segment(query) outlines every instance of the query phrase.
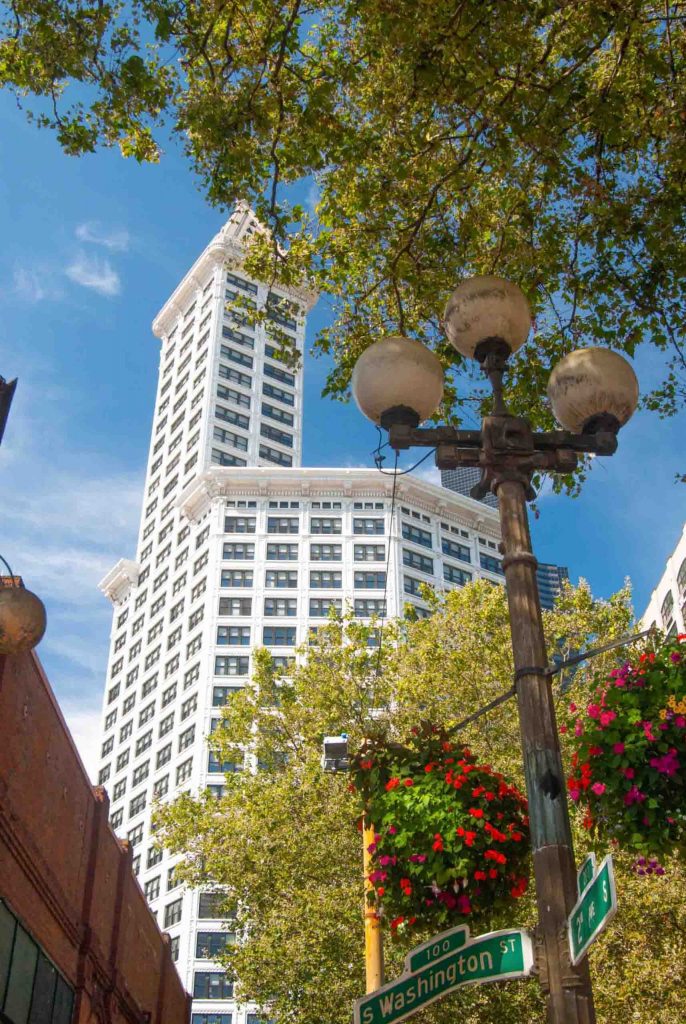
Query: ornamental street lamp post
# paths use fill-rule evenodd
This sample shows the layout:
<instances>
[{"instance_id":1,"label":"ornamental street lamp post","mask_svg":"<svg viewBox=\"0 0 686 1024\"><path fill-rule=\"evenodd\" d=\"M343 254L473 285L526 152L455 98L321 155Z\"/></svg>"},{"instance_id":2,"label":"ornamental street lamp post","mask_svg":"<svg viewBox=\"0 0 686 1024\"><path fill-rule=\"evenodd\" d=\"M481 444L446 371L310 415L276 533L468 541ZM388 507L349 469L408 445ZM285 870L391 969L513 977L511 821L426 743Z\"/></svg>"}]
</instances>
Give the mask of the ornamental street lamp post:
<instances>
[{"instance_id":1,"label":"ornamental street lamp post","mask_svg":"<svg viewBox=\"0 0 686 1024\"><path fill-rule=\"evenodd\" d=\"M353 394L363 414L388 430L390 446L397 451L416 446L435 447L437 468L480 467L483 475L471 494L478 499L490 491L499 498L503 561L507 592L539 918L537 930L538 966L550 1024L596 1024L587 960L572 966L566 936L566 923L577 897L575 867L565 785L544 638L534 556L531 547L526 501L533 499L532 476L536 470L565 474L576 468L579 454L611 455L617 448L617 430L631 417L638 400L638 384L629 363L616 353L598 348L578 350L565 357L552 372L548 388L553 410L565 430L534 434L528 420L508 414L503 400L502 380L508 357L525 342L532 322L526 299L515 285L491 276L467 280L454 291L445 311L445 327L449 340L462 355L478 359L493 388L493 411L483 419L480 431L463 431L448 427L422 428L418 425L436 412L443 394L443 370L437 357L417 341L396 337L383 339L369 347L359 359L353 374Z\"/></svg>"}]
</instances>

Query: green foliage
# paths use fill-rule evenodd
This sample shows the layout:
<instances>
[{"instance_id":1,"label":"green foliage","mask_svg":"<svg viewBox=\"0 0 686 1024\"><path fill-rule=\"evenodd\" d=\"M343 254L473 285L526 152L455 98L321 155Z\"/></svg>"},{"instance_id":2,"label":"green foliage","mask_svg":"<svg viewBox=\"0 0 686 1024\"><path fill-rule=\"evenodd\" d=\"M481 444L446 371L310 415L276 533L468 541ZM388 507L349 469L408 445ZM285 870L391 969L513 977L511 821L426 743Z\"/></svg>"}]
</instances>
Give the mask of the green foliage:
<instances>
[{"instance_id":1,"label":"green foliage","mask_svg":"<svg viewBox=\"0 0 686 1024\"><path fill-rule=\"evenodd\" d=\"M437 599L431 619L385 625L382 652L368 646L370 630L346 615L325 625L287 678L273 672L268 652L258 652L255 684L230 699L224 713L224 728L211 736L222 756L257 750L264 770L228 774L223 798L185 796L160 811L162 842L185 856L183 875L187 883L221 891L228 910L236 910L240 941L226 954L227 967L237 979L238 997L255 1001L278 1024L349 1024L352 1001L364 992L362 911L364 899L358 798L348 791L349 777L320 771L322 736L348 731L353 752L372 728L390 742L403 739L416 721L433 716L451 725L511 686L512 672L504 589L480 582ZM639 878L632 869L634 857L619 852L615 855L619 910L608 932L592 947L591 960L599 1024L613 1024L622 1017L636 1024L670 1024L686 1017L686 881L680 860L667 859L665 877ZM432 1006L417 1017L418 1024L449 1024L457 1015L463 1024L544 1024L545 1012L537 984L532 981L472 988ZM594 602L587 585L566 590L555 611L544 615L549 647L562 653L626 634L632 623L627 589L607 602ZM516 709L510 701L460 732L459 738L496 767L522 782ZM483 928L532 927L537 916L531 892L506 909L495 909ZM398 976L406 949L429 937L429 931L385 943L386 977ZM581 816L573 819L577 858L583 857L592 839L597 853L606 851L601 840L582 829ZM589 677L582 667L573 681L582 693ZM605 655L599 660L605 673L616 663L616 656Z\"/></svg>"},{"instance_id":2,"label":"green foliage","mask_svg":"<svg viewBox=\"0 0 686 1024\"><path fill-rule=\"evenodd\" d=\"M412 730L413 735L405 747L367 741L353 762L355 786L363 798L366 820L375 824L374 842L368 847L373 867L368 876L392 934L424 927L435 933L467 919L476 929L480 916L521 897L528 887L529 836L525 797L489 765L480 764L470 750L452 742L445 731L426 723Z\"/></svg>"},{"instance_id":3,"label":"green foliage","mask_svg":"<svg viewBox=\"0 0 686 1024\"><path fill-rule=\"evenodd\" d=\"M595 825L603 836L618 841L622 849L640 854L664 855L684 846L686 818L683 760L685 751L686 719L686 665L683 641L675 638L655 644L605 675L595 675L595 688L579 709L573 701L570 706L574 775L568 780L569 796L587 806L586 822L589 828Z\"/></svg>"},{"instance_id":4,"label":"green foliage","mask_svg":"<svg viewBox=\"0 0 686 1024\"><path fill-rule=\"evenodd\" d=\"M250 201L273 232L273 240L256 238L251 265L257 274L309 282L334 298L334 320L314 344L335 358L326 391L344 396L354 362L368 343L396 330L424 339L452 364L439 321L446 297L459 280L474 273L495 273L519 282L534 304L536 335L518 356L508 394L514 412L528 412L541 427L552 421L541 399L550 366L564 353L582 344L603 343L631 355L645 343L661 352L664 378L644 400L646 407L668 416L684 405L684 233L685 13L682 0L579 0L574 5L546 0L394 0L308 0L203 0L188 6L173 0L136 0L95 5L86 0L10 0L0 23L0 82L21 97L33 96L37 122L53 128L67 153L84 153L104 143L140 160L158 160L164 131L179 136L211 202L228 208L238 197ZM443 414L458 422L482 391L463 382L450 388ZM289 203L290 185L309 177L317 184L316 214Z\"/></svg>"}]
</instances>

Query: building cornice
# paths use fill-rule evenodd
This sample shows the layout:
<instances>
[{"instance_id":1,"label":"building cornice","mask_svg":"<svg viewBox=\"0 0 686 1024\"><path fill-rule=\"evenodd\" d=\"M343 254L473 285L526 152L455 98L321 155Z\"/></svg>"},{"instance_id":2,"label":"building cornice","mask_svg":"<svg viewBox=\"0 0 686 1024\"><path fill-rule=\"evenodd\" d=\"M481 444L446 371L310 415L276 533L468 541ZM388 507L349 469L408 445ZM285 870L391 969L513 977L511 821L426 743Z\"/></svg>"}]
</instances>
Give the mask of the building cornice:
<instances>
[{"instance_id":1,"label":"building cornice","mask_svg":"<svg viewBox=\"0 0 686 1024\"><path fill-rule=\"evenodd\" d=\"M120 559L98 584L99 590L114 603L122 601L128 594L132 586L137 585L140 569L139 564L132 560Z\"/></svg>"},{"instance_id":2,"label":"building cornice","mask_svg":"<svg viewBox=\"0 0 686 1024\"><path fill-rule=\"evenodd\" d=\"M264 228L246 204L238 204L237 210L207 246L195 262L153 320L152 331L158 338L165 338L180 315L186 309L199 288L203 287L217 266L239 269L243 266L245 253L241 240L245 235L245 220L252 221L260 231L264 232ZM317 303L318 295L309 289L283 285L277 281L274 286L288 298L309 310Z\"/></svg>"},{"instance_id":3,"label":"building cornice","mask_svg":"<svg viewBox=\"0 0 686 1024\"><path fill-rule=\"evenodd\" d=\"M192 521L199 521L215 500L248 496L270 497L275 496L305 497L376 498L390 499L393 491L393 476L379 473L376 469L344 468L213 467L196 477L180 495L177 504L184 515ZM408 479L401 476L396 483L396 503L406 502L440 517L444 515L457 521L466 528L479 531L492 538L499 538L499 520L497 511L474 500L418 478Z\"/></svg>"}]
</instances>

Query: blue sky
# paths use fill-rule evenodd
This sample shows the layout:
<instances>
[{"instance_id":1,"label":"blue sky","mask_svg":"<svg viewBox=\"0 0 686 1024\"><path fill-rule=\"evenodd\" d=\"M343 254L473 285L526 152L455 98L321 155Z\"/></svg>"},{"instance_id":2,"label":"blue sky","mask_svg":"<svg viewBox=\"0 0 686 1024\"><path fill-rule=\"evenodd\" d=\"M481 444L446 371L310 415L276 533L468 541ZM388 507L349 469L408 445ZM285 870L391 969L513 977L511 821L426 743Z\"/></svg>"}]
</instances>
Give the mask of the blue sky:
<instances>
[{"instance_id":1,"label":"blue sky","mask_svg":"<svg viewBox=\"0 0 686 1024\"><path fill-rule=\"evenodd\" d=\"M140 166L109 151L78 159L63 156L53 136L30 127L9 95L0 93L0 375L20 380L0 456L0 552L46 602L50 623L38 653L86 758L90 758L97 726L112 614L96 583L119 557L133 556L155 392L159 349L149 327L153 316L226 217L206 204L182 156L171 150L158 166ZM573 580L586 576L598 596L607 596L632 577L637 611L643 610L686 520L686 487L673 484L674 473L686 470L685 415L667 422L642 414L623 431L617 456L597 462L580 499L544 495L532 532L539 559L568 565ZM327 364L308 357L305 370L306 394L304 461L306 465L370 465L377 432L352 406L320 399ZM656 357L646 356L636 366L643 385L657 378ZM327 308L322 301L309 319L310 338L326 322Z\"/></svg>"}]
</instances>

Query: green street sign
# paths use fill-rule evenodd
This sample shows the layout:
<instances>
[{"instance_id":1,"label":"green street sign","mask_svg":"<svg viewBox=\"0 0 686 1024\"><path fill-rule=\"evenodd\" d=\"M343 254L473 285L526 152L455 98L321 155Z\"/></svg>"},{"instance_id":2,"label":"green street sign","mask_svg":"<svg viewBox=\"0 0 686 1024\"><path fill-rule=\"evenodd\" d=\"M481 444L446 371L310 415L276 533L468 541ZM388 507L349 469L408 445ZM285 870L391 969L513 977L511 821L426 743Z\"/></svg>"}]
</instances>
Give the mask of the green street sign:
<instances>
[{"instance_id":1,"label":"green street sign","mask_svg":"<svg viewBox=\"0 0 686 1024\"><path fill-rule=\"evenodd\" d=\"M607 925L617 911L617 902L612 859L612 855L606 855L598 871L581 894L568 919L568 937L572 964L576 966L583 957L592 943Z\"/></svg>"},{"instance_id":2,"label":"green street sign","mask_svg":"<svg viewBox=\"0 0 686 1024\"><path fill-rule=\"evenodd\" d=\"M414 949L406 956L404 964L405 973L412 973L436 960L441 959L449 953L461 948L467 944L469 937L469 929L465 924L439 934Z\"/></svg>"},{"instance_id":3,"label":"green street sign","mask_svg":"<svg viewBox=\"0 0 686 1024\"><path fill-rule=\"evenodd\" d=\"M596 873L596 855L592 852L586 858L577 873L577 884L578 896L580 897L593 879Z\"/></svg>"},{"instance_id":4,"label":"green street sign","mask_svg":"<svg viewBox=\"0 0 686 1024\"><path fill-rule=\"evenodd\" d=\"M411 952L406 959L406 969L402 976L354 1002L354 1024L393 1024L406 1018L464 985L525 977L532 972L534 964L532 942L527 932L515 928L488 933L470 940L468 927L462 926L439 935ZM451 952L434 959L431 952L437 946L441 949L444 941L451 943ZM413 970L407 969L410 962L420 963L428 957L430 962ZM465 941L458 945L460 933Z\"/></svg>"}]
</instances>

